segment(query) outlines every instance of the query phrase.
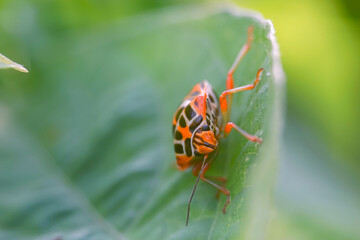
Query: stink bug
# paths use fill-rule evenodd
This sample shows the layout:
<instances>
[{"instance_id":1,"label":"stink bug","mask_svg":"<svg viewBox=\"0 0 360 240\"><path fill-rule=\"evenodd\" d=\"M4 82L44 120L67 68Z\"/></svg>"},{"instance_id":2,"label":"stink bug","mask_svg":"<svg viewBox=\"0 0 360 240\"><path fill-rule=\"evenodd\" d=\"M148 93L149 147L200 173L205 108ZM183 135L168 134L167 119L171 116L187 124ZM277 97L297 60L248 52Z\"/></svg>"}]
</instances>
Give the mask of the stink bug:
<instances>
[{"instance_id":1,"label":"stink bug","mask_svg":"<svg viewBox=\"0 0 360 240\"><path fill-rule=\"evenodd\" d=\"M225 137L234 129L250 141L258 143L262 142L261 138L251 135L230 121L230 117L232 98L232 93L254 89L260 80L264 68L259 68L254 82L248 85L234 88L233 74L239 63L244 57L249 50L253 39L253 26L248 28L247 41L240 50L236 58L227 75L226 84L226 90L218 97L210 84L206 81L196 84L182 102L175 113L173 119L173 131L174 147L178 169L184 170L193 165L192 173L197 178L189 200L186 219L186 226L188 225L190 205L195 191L200 178L219 190L217 196L220 192L227 196L227 200L223 208L223 212L225 215L226 208L231 200L229 190L225 188L226 179L222 177L215 177L205 176L205 174L213 162L218 152L218 144L220 139ZM216 180L222 183L221 186L210 180Z\"/></svg>"}]
</instances>

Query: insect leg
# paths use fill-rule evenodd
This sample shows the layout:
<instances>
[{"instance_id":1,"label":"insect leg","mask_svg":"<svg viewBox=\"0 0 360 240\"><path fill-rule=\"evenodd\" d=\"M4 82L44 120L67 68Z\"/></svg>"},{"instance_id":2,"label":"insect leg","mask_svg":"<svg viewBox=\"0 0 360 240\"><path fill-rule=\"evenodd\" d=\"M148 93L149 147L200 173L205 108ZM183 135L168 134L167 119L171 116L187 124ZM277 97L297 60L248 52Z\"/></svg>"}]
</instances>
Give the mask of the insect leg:
<instances>
[{"instance_id":1,"label":"insect leg","mask_svg":"<svg viewBox=\"0 0 360 240\"><path fill-rule=\"evenodd\" d=\"M205 177L204 175L205 173L208 169L210 165L207 164L209 163L205 163L204 171L200 172L200 178L205 182L206 182L216 188L221 192L227 196L227 200L223 208L223 212L225 215L226 211L226 208L231 201L230 192L230 191L226 189L226 188L215 183L206 178Z\"/></svg>"},{"instance_id":2,"label":"insect leg","mask_svg":"<svg viewBox=\"0 0 360 240\"><path fill-rule=\"evenodd\" d=\"M231 198L230 197L230 192L224 186L226 182L226 178L222 177L218 177L208 176L204 176L206 171L208 170L212 163L214 159L215 158L211 158L209 161L205 162L204 166L198 162L194 167L192 171L195 176L198 176L197 182L199 178L199 177L204 181L208 183L218 189L219 192L215 195L217 196L220 193L222 193L226 195L227 197L227 201L223 209L224 214L227 206L230 202ZM209 180L208 178L220 181L223 185L221 186ZM188 206L188 210L189 212L189 208ZM189 204L191 201L190 199ZM207 154L206 157L207 159ZM201 165L201 170L200 168Z\"/></svg>"},{"instance_id":3,"label":"insect leg","mask_svg":"<svg viewBox=\"0 0 360 240\"><path fill-rule=\"evenodd\" d=\"M251 26L248 28L248 32L247 41L240 50L238 54L235 59L235 60L227 74L226 87L227 90L235 88L234 87L234 82L233 75L237 67L246 54L249 50L251 46L251 44L253 40L253 26ZM229 105L229 109L231 107L232 99L232 95L228 96ZM226 120L227 116L227 114L225 117Z\"/></svg>"},{"instance_id":4,"label":"insect leg","mask_svg":"<svg viewBox=\"0 0 360 240\"><path fill-rule=\"evenodd\" d=\"M253 83L243 86L226 90L220 95L219 99L220 107L224 117L225 121L225 122L229 121L229 116L228 116L230 113L229 109L228 102L231 103L231 98L233 93L254 89L260 81L261 77L261 75L264 69L262 68L260 68L257 73L256 77ZM227 95L229 95L228 97L229 99L228 100L226 99Z\"/></svg>"},{"instance_id":5,"label":"insect leg","mask_svg":"<svg viewBox=\"0 0 360 240\"><path fill-rule=\"evenodd\" d=\"M224 184L225 184L227 180L226 179L225 177L220 177L212 176L208 176L208 178L210 178L214 180L216 180Z\"/></svg>"},{"instance_id":6,"label":"insect leg","mask_svg":"<svg viewBox=\"0 0 360 240\"><path fill-rule=\"evenodd\" d=\"M220 186L224 187L225 187L225 186L227 179L224 177L208 176L207 177L207 178L215 180L221 182L222 185ZM218 190L215 196L216 199L219 199L221 191L219 190Z\"/></svg>"},{"instance_id":7,"label":"insect leg","mask_svg":"<svg viewBox=\"0 0 360 240\"><path fill-rule=\"evenodd\" d=\"M241 134L250 141L260 143L262 143L262 139L252 135L248 133L232 122L228 122L225 126L224 131L226 136L230 133L232 129L234 129Z\"/></svg>"},{"instance_id":8,"label":"insect leg","mask_svg":"<svg viewBox=\"0 0 360 240\"><path fill-rule=\"evenodd\" d=\"M193 175L197 177L199 176L199 173L202 166L202 161L199 161L199 162L195 164L192 170Z\"/></svg>"},{"instance_id":9,"label":"insect leg","mask_svg":"<svg viewBox=\"0 0 360 240\"><path fill-rule=\"evenodd\" d=\"M226 89L230 89L234 88L233 74L241 61L249 50L251 46L251 44L253 40L253 26L251 26L248 28L248 32L247 41L240 50L238 54L235 59L235 60L227 74Z\"/></svg>"},{"instance_id":10,"label":"insect leg","mask_svg":"<svg viewBox=\"0 0 360 240\"><path fill-rule=\"evenodd\" d=\"M222 183L222 187L224 187L226 183L226 181L227 181L225 177L208 176L207 177L207 178L218 181ZM192 171L194 176L198 176L199 174L200 169L201 165L201 162L198 163L198 164L193 167ZM219 189L215 196L218 199L220 195L221 191ZM211 163L213 162L209 162L207 165L207 168L209 168Z\"/></svg>"}]
</instances>

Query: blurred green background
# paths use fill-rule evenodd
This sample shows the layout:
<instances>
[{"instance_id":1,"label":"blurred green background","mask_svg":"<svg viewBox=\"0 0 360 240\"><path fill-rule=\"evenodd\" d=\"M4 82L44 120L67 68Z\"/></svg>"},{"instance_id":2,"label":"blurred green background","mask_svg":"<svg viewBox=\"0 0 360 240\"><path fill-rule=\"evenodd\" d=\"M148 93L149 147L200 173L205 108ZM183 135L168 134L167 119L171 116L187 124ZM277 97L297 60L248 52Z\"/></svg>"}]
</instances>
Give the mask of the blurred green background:
<instances>
[{"instance_id":1,"label":"blurred green background","mask_svg":"<svg viewBox=\"0 0 360 240\"><path fill-rule=\"evenodd\" d=\"M356 147L355 140L359 134L360 110L359 106L360 72L359 18L360 14L359 1L343 1L339 0L329 1L281 1L277 0L271 1L258 1L239 1L239 4L259 10L267 18L271 19L276 27L278 39L281 49L283 63L288 79L288 90L287 94L288 105L287 110L290 115L311 127L313 132L328 146L329 153L337 156L346 167L353 170L355 174L359 174L360 149Z\"/></svg>"},{"instance_id":2,"label":"blurred green background","mask_svg":"<svg viewBox=\"0 0 360 240\"><path fill-rule=\"evenodd\" d=\"M295 1L277 0L267 1L263 0L241 1L233 1L242 7L254 9L273 21L276 31L276 36L280 46L282 62L287 77L286 108L286 121L277 186L274 196L277 211L273 211L269 239L358 239L360 224L360 149L358 139L360 132L360 1L342 0ZM52 51L46 43L50 39L59 43L59 49L54 52L53 59L60 59L61 47L72 45L67 40L66 35L80 35L83 30L95 26L100 27L117 20L157 9L191 4L195 1L114 1L110 0L98 1L42 1L0 0L0 53L24 65L32 72L46 77L46 72L36 71L36 67L30 64L36 56L36 51ZM14 108L25 103L16 101L23 92L18 87L18 80L29 89L37 87L26 81L26 76L8 71L0 74L0 99L11 99ZM42 25L36 30L44 32L28 32L37 17ZM48 64L49 68L61 68L61 64L55 66ZM210 1L196 1L200 3Z\"/></svg>"},{"instance_id":3,"label":"blurred green background","mask_svg":"<svg viewBox=\"0 0 360 240\"><path fill-rule=\"evenodd\" d=\"M285 236L282 219L274 239L284 238L289 239L352 239L352 233L359 232L360 218L360 150L357 140L360 133L360 59L360 2L349 0L313 1L309 0L299 1L285 1L279 0L269 1L255 0L253 1L236 1L240 5L258 10L267 18L273 21L282 56L282 62L287 78L287 101L284 146L278 181L277 203L281 208L287 226L290 231Z\"/></svg>"}]
</instances>

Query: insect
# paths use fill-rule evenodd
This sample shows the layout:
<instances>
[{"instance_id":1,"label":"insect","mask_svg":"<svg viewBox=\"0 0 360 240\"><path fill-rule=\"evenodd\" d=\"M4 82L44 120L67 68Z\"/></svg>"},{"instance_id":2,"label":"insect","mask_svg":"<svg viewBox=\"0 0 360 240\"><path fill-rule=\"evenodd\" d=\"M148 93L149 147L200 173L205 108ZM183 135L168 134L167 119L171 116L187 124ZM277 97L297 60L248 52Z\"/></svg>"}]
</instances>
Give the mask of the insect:
<instances>
[{"instance_id":1,"label":"insect","mask_svg":"<svg viewBox=\"0 0 360 240\"><path fill-rule=\"evenodd\" d=\"M188 225L190 206L193 197L198 183L200 179L216 188L218 193L222 193L228 197L223 208L223 213L226 214L226 208L231 201L230 192L225 186L226 179L223 177L217 177L205 176L205 174L213 162L218 152L220 139L226 137L234 129L252 142L261 143L262 139L258 137L251 135L232 122L230 122L230 118L232 98L232 94L238 92L254 89L260 80L264 68L259 68L254 82L248 85L239 87L234 87L234 82L233 75L238 65L249 50L253 39L253 28L251 25L248 29L247 41L240 50L236 58L227 75L226 84L226 90L218 97L210 84L206 81L196 84L182 102L176 111L173 118L173 131L174 147L178 169L183 171L193 165L192 174L197 177L188 204L186 220L186 226ZM222 183L222 185L215 183L214 180Z\"/></svg>"}]
</instances>

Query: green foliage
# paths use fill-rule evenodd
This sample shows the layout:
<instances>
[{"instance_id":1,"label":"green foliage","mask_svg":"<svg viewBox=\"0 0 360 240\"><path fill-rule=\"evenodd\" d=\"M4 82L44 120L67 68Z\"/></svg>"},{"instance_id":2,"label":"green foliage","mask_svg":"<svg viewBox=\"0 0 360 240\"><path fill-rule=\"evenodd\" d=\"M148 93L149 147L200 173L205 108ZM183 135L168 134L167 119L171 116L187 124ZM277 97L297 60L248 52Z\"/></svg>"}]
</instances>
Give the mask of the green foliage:
<instances>
[{"instance_id":1,"label":"green foliage","mask_svg":"<svg viewBox=\"0 0 360 240\"><path fill-rule=\"evenodd\" d=\"M55 37L34 23L31 33L37 32L36 38L25 34L32 58L32 71L27 84L21 82L6 88L5 79L0 79L5 88L0 90L19 93L16 99L11 95L2 95L0 109L0 214L0 239L140 239L262 239L266 233L278 156L278 144L282 120L281 111L281 92L282 72L271 23L252 13L211 7L175 9L134 17L77 33L69 33ZM255 27L254 44L235 74L235 85L251 84L260 66L265 69L261 82L255 90L237 94L234 98L232 120L248 132L264 138L262 146L249 142L234 132L223 143L220 154L209 172L213 175L223 175L228 178L227 187L232 193L232 201L226 216L220 212L225 200L222 195L219 201L214 198L216 191L210 186L200 182L192 206L189 227L184 227L187 202L195 180L190 172L176 171L171 134L171 118L178 104L195 83L207 78L218 92L224 90L226 73L241 46L245 43L247 28L251 25Z\"/></svg>"}]
</instances>

